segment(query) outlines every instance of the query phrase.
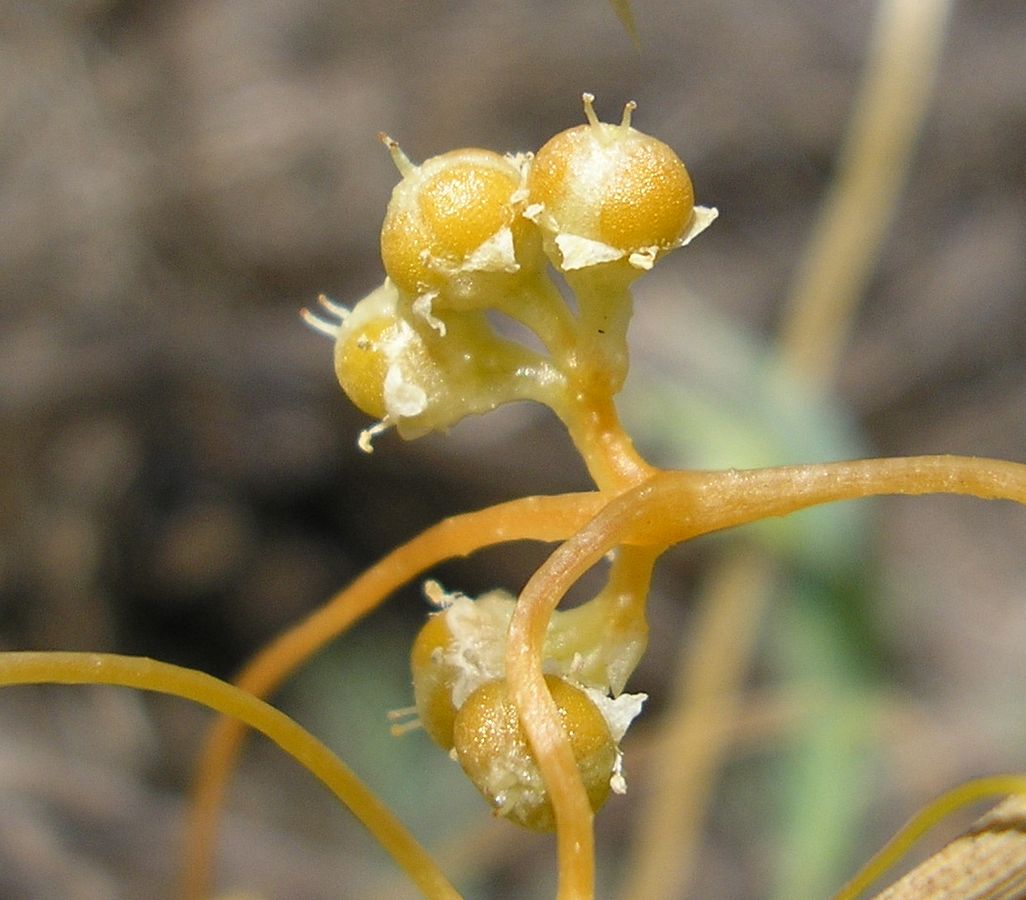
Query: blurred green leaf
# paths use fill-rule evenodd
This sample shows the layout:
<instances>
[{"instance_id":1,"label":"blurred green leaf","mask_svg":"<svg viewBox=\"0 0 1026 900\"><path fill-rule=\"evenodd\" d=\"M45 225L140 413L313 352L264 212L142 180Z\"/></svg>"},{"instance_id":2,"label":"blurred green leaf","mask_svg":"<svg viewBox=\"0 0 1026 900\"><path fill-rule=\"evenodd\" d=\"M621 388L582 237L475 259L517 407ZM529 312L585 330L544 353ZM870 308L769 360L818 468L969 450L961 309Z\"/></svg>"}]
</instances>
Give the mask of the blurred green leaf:
<instances>
[{"instance_id":1,"label":"blurred green leaf","mask_svg":"<svg viewBox=\"0 0 1026 900\"><path fill-rule=\"evenodd\" d=\"M864 798L873 794L872 778L877 760L873 749L878 730L880 696L876 690L877 660L858 629L847 627L853 618L841 608L866 609L865 597L815 579L797 579L791 596L778 603L778 614L773 617L773 658L782 679L804 694L822 698L815 715L808 716L789 742L790 749L780 759L773 775L780 790L782 810L775 821L777 871L775 889L768 895L779 900L830 896L845 879L856 862L851 857L865 807Z\"/></svg>"},{"instance_id":2,"label":"blurred green leaf","mask_svg":"<svg viewBox=\"0 0 1026 900\"><path fill-rule=\"evenodd\" d=\"M840 884L853 863L849 856L867 792L877 695L874 690L885 645L874 621L865 555L872 505L862 502L833 504L747 527L768 552L786 562L790 571L789 596L780 599L771 613L767 665L801 694L824 699L790 736L785 752L772 764L769 784L782 809L773 815L777 857L780 861L773 898L825 897ZM745 468L862 457L867 454L852 421L837 398L813 394L778 368L773 347L702 305L687 301L664 310L623 396L624 417L645 452L659 464L697 468Z\"/></svg>"}]
</instances>

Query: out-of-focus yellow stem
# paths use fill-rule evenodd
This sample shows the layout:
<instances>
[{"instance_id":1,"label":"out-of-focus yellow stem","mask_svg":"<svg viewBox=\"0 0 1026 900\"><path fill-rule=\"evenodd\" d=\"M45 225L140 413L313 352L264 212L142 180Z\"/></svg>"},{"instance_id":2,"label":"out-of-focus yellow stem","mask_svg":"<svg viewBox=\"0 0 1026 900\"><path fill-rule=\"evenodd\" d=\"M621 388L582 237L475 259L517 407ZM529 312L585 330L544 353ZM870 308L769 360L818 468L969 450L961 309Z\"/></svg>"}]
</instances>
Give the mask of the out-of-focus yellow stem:
<instances>
[{"instance_id":1,"label":"out-of-focus yellow stem","mask_svg":"<svg viewBox=\"0 0 1026 900\"><path fill-rule=\"evenodd\" d=\"M357 817L427 897L445 900L460 896L425 850L365 785L325 746L286 715L246 692L206 674L146 658L103 654L62 652L0 652L0 686L49 683L115 685L167 694L193 701L227 716L232 716L265 735L325 784Z\"/></svg>"},{"instance_id":2,"label":"out-of-focus yellow stem","mask_svg":"<svg viewBox=\"0 0 1026 900\"><path fill-rule=\"evenodd\" d=\"M735 725L741 714L741 687L771 585L774 566L770 558L745 545L736 549L714 569L697 603L696 619L688 633L696 639L681 658L675 682L672 706L656 738L646 808L633 839L633 851L624 886L624 900L637 900L682 894L695 862L704 816L715 782L715 774L735 737Z\"/></svg>"},{"instance_id":3,"label":"out-of-focus yellow stem","mask_svg":"<svg viewBox=\"0 0 1026 900\"><path fill-rule=\"evenodd\" d=\"M780 341L781 358L799 375L820 384L830 381L849 329L850 318L867 281L892 218L935 77L952 0L880 0L874 42L866 68L866 77L852 118L837 176L825 201L795 281Z\"/></svg>"},{"instance_id":4,"label":"out-of-focus yellow stem","mask_svg":"<svg viewBox=\"0 0 1026 900\"><path fill-rule=\"evenodd\" d=\"M640 42L638 33L632 10L630 6L629 0L610 0L611 5L628 35L636 47L640 47Z\"/></svg>"},{"instance_id":5,"label":"out-of-focus yellow stem","mask_svg":"<svg viewBox=\"0 0 1026 900\"><path fill-rule=\"evenodd\" d=\"M964 783L942 795L916 814L835 896L834 900L854 900L902 858L924 834L953 813L965 807L983 800L1014 794L1026 794L1026 775L999 775L972 780Z\"/></svg>"}]
</instances>

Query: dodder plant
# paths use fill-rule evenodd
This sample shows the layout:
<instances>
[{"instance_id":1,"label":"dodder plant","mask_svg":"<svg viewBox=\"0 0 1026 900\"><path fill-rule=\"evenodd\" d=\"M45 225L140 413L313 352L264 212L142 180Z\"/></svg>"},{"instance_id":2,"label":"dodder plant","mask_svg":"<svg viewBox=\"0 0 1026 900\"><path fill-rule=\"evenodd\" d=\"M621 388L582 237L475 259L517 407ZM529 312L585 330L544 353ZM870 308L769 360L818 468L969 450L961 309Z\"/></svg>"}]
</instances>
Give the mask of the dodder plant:
<instances>
[{"instance_id":1,"label":"dodder plant","mask_svg":"<svg viewBox=\"0 0 1026 900\"><path fill-rule=\"evenodd\" d=\"M500 589L474 600L429 583L428 594L438 607L416 639L411 656L417 722L455 759L497 814L532 829L556 830L561 898L589 898L594 890L593 816L610 793L625 790L620 743L645 695L623 693L648 638L645 607L653 565L666 548L692 537L833 501L883 494L957 493L1026 503L1026 465L953 455L879 459L738 471L663 471L642 460L620 424L614 401L627 373L632 284L671 251L688 243L715 220L716 210L695 206L690 176L671 148L631 127L632 103L619 124L600 123L585 95L587 123L557 135L533 155L502 156L485 150L457 150L415 165L386 137L401 176L381 229L385 282L350 311L321 299L327 317L306 314L309 322L334 339L336 372L345 394L377 421L359 439L369 452L373 436L390 427L410 439L513 400L531 399L550 407L566 426L596 485L592 492L522 498L444 520L388 555L317 612L271 644L244 670L234 688L202 674L143 659L89 654L11 653L0 655L0 683L85 682L120 684L184 696L229 715L214 727L205 749L187 848L187 895L205 894L219 806L247 724L266 733L328 784L430 897L457 895L425 851L339 760L294 723L259 700L319 648L384 600L391 591L445 559L501 543L529 539L559 544L516 597ZM556 608L583 573L607 555L611 560L606 585L591 600L569 611ZM502 319L513 320L532 337L523 343L500 334ZM554 273L574 293L572 309L553 280ZM996 790L1021 789L1022 780L1005 779Z\"/></svg>"}]
</instances>

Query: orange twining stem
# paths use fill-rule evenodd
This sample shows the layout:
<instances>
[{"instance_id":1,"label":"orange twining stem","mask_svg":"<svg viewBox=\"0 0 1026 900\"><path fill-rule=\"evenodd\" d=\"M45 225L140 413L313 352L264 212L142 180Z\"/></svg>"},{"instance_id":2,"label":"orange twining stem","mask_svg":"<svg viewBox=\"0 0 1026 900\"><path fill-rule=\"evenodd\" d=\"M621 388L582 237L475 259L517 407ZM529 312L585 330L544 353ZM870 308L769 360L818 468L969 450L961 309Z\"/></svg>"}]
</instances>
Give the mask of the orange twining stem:
<instances>
[{"instance_id":1,"label":"orange twining stem","mask_svg":"<svg viewBox=\"0 0 1026 900\"><path fill-rule=\"evenodd\" d=\"M266 697L306 660L382 602L392 591L441 561L468 554L494 544L522 540L554 541L564 539L597 513L605 501L598 493L572 493L548 497L528 497L445 519L387 555L310 616L272 641L247 664L235 681L239 688L257 697ZM211 727L200 755L186 835L182 874L183 896L197 900L207 895L220 810L229 778L245 736L245 723L223 717Z\"/></svg>"},{"instance_id":2,"label":"orange twining stem","mask_svg":"<svg viewBox=\"0 0 1026 900\"><path fill-rule=\"evenodd\" d=\"M885 494L918 495L932 493L966 494L985 499L1009 499L1026 505L1026 465L973 457L923 456L718 472L662 471L610 501L595 518L553 552L525 586L511 620L506 649L506 668L510 691L548 791L556 818L560 898L592 897L594 886L593 814L571 750L542 674L542 647L552 612L572 585L614 546L625 543L662 547L717 530L782 515L824 503Z\"/></svg>"},{"instance_id":3,"label":"orange twining stem","mask_svg":"<svg viewBox=\"0 0 1026 900\"><path fill-rule=\"evenodd\" d=\"M558 895L562 900L591 897L594 893L594 862L593 813L570 746L542 672L542 649L551 614L571 585L626 535L627 529L648 511L648 498L652 495L654 478L610 501L601 512L569 540L560 546L526 584L512 617L507 639L506 668L510 692L551 800L557 824L557 849L559 874Z\"/></svg>"}]
</instances>

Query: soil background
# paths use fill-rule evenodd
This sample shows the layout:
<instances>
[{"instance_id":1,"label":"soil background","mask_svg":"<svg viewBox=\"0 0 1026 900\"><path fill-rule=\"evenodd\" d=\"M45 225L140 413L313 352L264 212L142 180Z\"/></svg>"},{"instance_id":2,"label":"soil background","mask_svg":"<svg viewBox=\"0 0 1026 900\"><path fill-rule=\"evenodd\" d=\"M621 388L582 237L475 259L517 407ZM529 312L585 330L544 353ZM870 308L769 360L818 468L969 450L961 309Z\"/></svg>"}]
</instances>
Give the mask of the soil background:
<instances>
[{"instance_id":1,"label":"soil background","mask_svg":"<svg viewBox=\"0 0 1026 900\"><path fill-rule=\"evenodd\" d=\"M582 120L580 93L592 91L606 120L636 99L635 125L670 143L688 163L700 202L720 208L717 225L639 285L633 352L639 372L685 386L695 365L679 347L701 341L680 309L713 317L757 348L771 345L791 278L834 170L873 21L868 0L654 0L636 3L640 54L602 0L263 2L235 0L8 0L0 6L0 649L87 649L149 655L229 677L253 650L399 542L440 517L518 495L580 489L588 483L562 431L544 411L519 405L410 445L386 435L368 457L354 443L365 422L334 384L329 344L297 317L322 292L349 304L381 282L376 233L397 174L375 135L389 132L415 161L462 145L526 151ZM912 173L844 358L833 403L866 454L950 452L1026 460L1026 12L1021 0L969 0L956 5L934 97ZM890 688L902 708L869 831L851 837L857 861L925 798L972 773L1025 768L1026 514L1005 504L925 500L874 504L868 553ZM19 689L0 693L0 896L69 899L171 896L189 771L207 716L183 703L111 690ZM220 857L219 885L274 898L401 896L405 887L352 820L274 750L255 741L242 769ZM492 821L469 788L449 786L444 756L414 734L378 779L475 897L551 896L552 843ZM280 699L363 772L392 752L384 711L405 704L404 653L426 608L415 587L399 595ZM695 896L762 897L774 854L771 810L753 812L731 794L715 809ZM695 590L718 545L697 543L666 560L653 602L660 633L641 672L656 724ZM444 583L467 593L522 585L542 551L520 546L439 570ZM630 835L630 800L611 811L602 844L613 865ZM658 456L660 424L639 422L638 445ZM772 664L764 661L752 677L772 682Z\"/></svg>"}]
</instances>

